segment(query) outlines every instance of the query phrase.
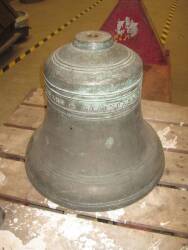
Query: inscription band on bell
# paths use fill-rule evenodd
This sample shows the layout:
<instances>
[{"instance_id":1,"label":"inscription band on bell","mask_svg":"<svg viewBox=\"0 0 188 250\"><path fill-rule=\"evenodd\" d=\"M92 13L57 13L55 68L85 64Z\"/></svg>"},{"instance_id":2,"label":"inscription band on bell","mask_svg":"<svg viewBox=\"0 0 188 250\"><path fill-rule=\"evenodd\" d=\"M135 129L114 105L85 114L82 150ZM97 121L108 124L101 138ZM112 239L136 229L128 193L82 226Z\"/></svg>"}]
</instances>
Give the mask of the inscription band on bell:
<instances>
[{"instance_id":1,"label":"inscription band on bell","mask_svg":"<svg viewBox=\"0 0 188 250\"><path fill-rule=\"evenodd\" d=\"M46 81L46 93L49 101L53 106L55 108L66 114L77 117L82 118L82 117L86 118L85 116L86 114L88 119L112 118L127 114L133 110L138 104L140 99L141 91L141 84L135 84L135 87L125 92L123 91L118 94L120 95L112 95L113 93L107 98L105 95L102 99L101 96L95 96L95 100L88 95L86 96L77 93L76 97L69 97L68 95L62 94L50 87ZM138 80L141 82L141 79Z\"/></svg>"}]
</instances>

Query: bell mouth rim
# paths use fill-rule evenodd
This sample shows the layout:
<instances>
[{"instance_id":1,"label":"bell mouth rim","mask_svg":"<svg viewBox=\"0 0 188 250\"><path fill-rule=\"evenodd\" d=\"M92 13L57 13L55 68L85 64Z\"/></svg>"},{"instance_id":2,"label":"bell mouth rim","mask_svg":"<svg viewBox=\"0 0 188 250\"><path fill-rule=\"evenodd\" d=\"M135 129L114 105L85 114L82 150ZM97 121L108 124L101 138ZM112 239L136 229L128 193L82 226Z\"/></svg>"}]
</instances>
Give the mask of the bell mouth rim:
<instances>
[{"instance_id":1,"label":"bell mouth rim","mask_svg":"<svg viewBox=\"0 0 188 250\"><path fill-rule=\"evenodd\" d=\"M26 173L33 186L37 189L36 190L49 200L55 203L61 208L64 210L70 209L75 211L92 212L102 212L114 210L121 208L125 208L126 206L130 205L135 202L138 201L148 194L156 185L159 181L163 173L165 165L163 164L158 172L158 174L154 176L150 182L137 192L129 196L126 196L126 198L116 200L102 203L102 202L95 204L84 203L74 202L76 203L63 199L61 199L61 206L58 199L54 199L53 193L51 196L48 191L45 192L44 190L40 188L43 185L37 185L34 178L31 175L28 167L26 167ZM27 158L26 161L27 163Z\"/></svg>"}]
</instances>

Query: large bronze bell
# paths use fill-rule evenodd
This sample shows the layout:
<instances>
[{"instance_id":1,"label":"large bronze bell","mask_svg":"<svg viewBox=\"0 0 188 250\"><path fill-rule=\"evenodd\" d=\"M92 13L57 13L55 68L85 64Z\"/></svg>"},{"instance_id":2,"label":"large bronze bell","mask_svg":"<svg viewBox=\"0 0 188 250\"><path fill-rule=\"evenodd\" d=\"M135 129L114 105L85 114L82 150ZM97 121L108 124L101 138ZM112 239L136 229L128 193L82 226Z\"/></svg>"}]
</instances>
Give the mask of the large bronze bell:
<instances>
[{"instance_id":1,"label":"large bronze bell","mask_svg":"<svg viewBox=\"0 0 188 250\"><path fill-rule=\"evenodd\" d=\"M111 34L100 31L87 31L77 34L74 41L56 50L49 58L46 63L44 73L48 103L47 111L43 124L34 134L29 144L26 157L26 170L30 180L39 192L57 204L73 209L89 211L100 211L116 209L132 203L147 194L156 184L163 173L164 165L164 155L159 138L147 122L143 120L140 106L143 71L142 61L138 55L128 48L113 41Z\"/></svg>"}]
</instances>

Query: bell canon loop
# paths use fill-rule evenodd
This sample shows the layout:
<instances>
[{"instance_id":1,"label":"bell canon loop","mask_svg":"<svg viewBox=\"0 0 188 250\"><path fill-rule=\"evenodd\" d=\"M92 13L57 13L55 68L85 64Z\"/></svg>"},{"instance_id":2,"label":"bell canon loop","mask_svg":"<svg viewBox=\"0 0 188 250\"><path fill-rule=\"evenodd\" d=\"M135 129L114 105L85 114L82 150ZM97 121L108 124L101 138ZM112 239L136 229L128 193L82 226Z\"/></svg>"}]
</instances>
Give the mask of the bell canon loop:
<instances>
[{"instance_id":1,"label":"bell canon loop","mask_svg":"<svg viewBox=\"0 0 188 250\"><path fill-rule=\"evenodd\" d=\"M160 141L156 133L147 122L143 119L141 111L141 92L143 72L142 61L137 54L125 46L114 42L110 34L102 31L86 31L77 34L73 42L58 49L48 58L44 70L45 86L48 103L45 118L42 125L34 134L28 145L26 156L26 169L29 179L38 191L54 202L64 207L86 211L104 211L123 207L136 201L148 193L158 182L163 172L164 166L164 155Z\"/></svg>"}]
</instances>

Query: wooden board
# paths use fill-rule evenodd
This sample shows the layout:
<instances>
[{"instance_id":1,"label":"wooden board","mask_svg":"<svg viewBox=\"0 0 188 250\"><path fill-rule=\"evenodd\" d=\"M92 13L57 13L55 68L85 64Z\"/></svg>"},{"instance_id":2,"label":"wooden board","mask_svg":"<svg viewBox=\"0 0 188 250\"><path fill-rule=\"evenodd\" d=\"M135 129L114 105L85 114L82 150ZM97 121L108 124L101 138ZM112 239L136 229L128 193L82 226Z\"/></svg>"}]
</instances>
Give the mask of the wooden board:
<instances>
[{"instance_id":1,"label":"wooden board","mask_svg":"<svg viewBox=\"0 0 188 250\"><path fill-rule=\"evenodd\" d=\"M188 213L187 209L188 199L188 192L181 190L174 189L162 187L157 187L141 200L123 209L119 210L114 210L113 212L91 213L86 213L78 212L82 214L87 214L92 217L99 217L107 220L111 220L117 222L125 223L129 221L146 225L160 227L165 228L171 230L177 230L183 232L188 232L188 224L184 222L188 220ZM4 182L1 183L0 188L0 195L6 195L12 199L17 198L35 204L42 204L49 207L51 203L36 191L32 186L27 178L25 171L24 163L5 159L1 159L1 165L0 169L1 179L4 178ZM177 211L174 214L174 209ZM66 210L63 207L62 210Z\"/></svg>"},{"instance_id":2,"label":"wooden board","mask_svg":"<svg viewBox=\"0 0 188 250\"><path fill-rule=\"evenodd\" d=\"M162 141L164 147L170 149L170 148L179 150L188 151L188 143L186 139L187 139L188 135L188 130L187 126L180 126L178 125L161 122L159 122L149 121L150 125L154 128L159 135ZM44 114L45 112L43 108L37 107L33 107L21 105L8 120L5 124L7 126L11 126L23 128L28 129L34 129L38 128L41 124L44 118Z\"/></svg>"},{"instance_id":3,"label":"wooden board","mask_svg":"<svg viewBox=\"0 0 188 250\"><path fill-rule=\"evenodd\" d=\"M188 186L188 154L184 154L171 152L166 151L165 154L165 161L166 161L164 173L161 179L161 181L167 182L173 184L181 184L187 186Z\"/></svg>"},{"instance_id":4,"label":"wooden board","mask_svg":"<svg viewBox=\"0 0 188 250\"><path fill-rule=\"evenodd\" d=\"M143 100L142 101L142 106L143 114L145 119L149 119L157 121L163 121L169 123L176 123L182 126L184 125L188 125L188 107L181 106L173 104L162 102ZM29 95L24 99L25 100L21 103L29 105L42 106L46 105L46 101L44 99L44 93L43 89L39 88L29 93Z\"/></svg>"},{"instance_id":5,"label":"wooden board","mask_svg":"<svg viewBox=\"0 0 188 250\"><path fill-rule=\"evenodd\" d=\"M26 175L25 169L25 165L23 162L12 160L0 158L0 194L5 195L6 195L27 201L30 201L38 204L43 203L44 203L44 197L37 192L29 181Z\"/></svg>"},{"instance_id":6,"label":"wooden board","mask_svg":"<svg viewBox=\"0 0 188 250\"><path fill-rule=\"evenodd\" d=\"M66 250L70 249L74 250L83 249L87 250L94 249L98 250L103 249L103 250L110 249L116 250L131 249L141 250L146 249L161 249L165 250L170 249L186 249L188 242L186 239L159 234L121 227L87 220L78 218L73 215L66 215L42 209L33 208L0 200L0 206L6 211L6 217L0 232L0 249L25 250L29 249L32 250L52 250L56 249L61 250Z\"/></svg>"},{"instance_id":7,"label":"wooden board","mask_svg":"<svg viewBox=\"0 0 188 250\"><path fill-rule=\"evenodd\" d=\"M45 113L45 109L44 108L29 106L20 105L19 107L12 115L5 124L6 125L8 126L10 123L10 125L14 125L15 127L19 127L29 129L34 129L38 128L41 124L44 118Z\"/></svg>"},{"instance_id":8,"label":"wooden board","mask_svg":"<svg viewBox=\"0 0 188 250\"><path fill-rule=\"evenodd\" d=\"M24 158L26 150L27 145L33 132L32 130L23 129L11 127L2 126L1 128L0 126L0 156L9 155L9 154L17 157L18 158ZM176 153L174 153L166 151L165 153L166 165L165 171L162 180L171 183L177 183L187 185L188 183L188 167L187 169L188 162L188 154Z\"/></svg>"},{"instance_id":9,"label":"wooden board","mask_svg":"<svg viewBox=\"0 0 188 250\"><path fill-rule=\"evenodd\" d=\"M161 140L163 147L169 150L172 149L176 152L182 151L183 152L188 153L188 139L187 141L188 135L188 127L182 127L175 125L168 124L157 122L158 123L153 122L149 122L150 124L155 130L159 136Z\"/></svg>"},{"instance_id":10,"label":"wooden board","mask_svg":"<svg viewBox=\"0 0 188 250\"><path fill-rule=\"evenodd\" d=\"M14 155L18 157L22 157L24 158L26 150L27 145L33 132L32 130L13 127L2 126L0 129L0 156L6 154L10 154ZM162 180L168 182L177 183L187 185L188 183L188 167L187 169L188 161L188 154L184 154L177 152L174 153L166 151L165 154L166 164L166 168ZM175 150L185 150L181 145L186 145L186 137L181 130L177 132L179 132L179 136L177 141L177 145L173 144L176 147L171 149ZM174 130L170 131L172 134L169 140L173 140L178 135L173 134ZM185 134L188 130L185 126ZM167 145L166 140L164 140L165 145ZM165 129L163 125L161 130ZM161 126L158 123L157 126ZM23 121L25 119L25 115L24 117ZM32 123L29 124L32 126ZM184 140L184 144L182 143Z\"/></svg>"},{"instance_id":11,"label":"wooden board","mask_svg":"<svg viewBox=\"0 0 188 250\"><path fill-rule=\"evenodd\" d=\"M0 153L8 153L22 156L26 156L25 155L26 148L30 138L33 133L33 131L11 127L1 126L0 129Z\"/></svg>"},{"instance_id":12,"label":"wooden board","mask_svg":"<svg viewBox=\"0 0 188 250\"><path fill-rule=\"evenodd\" d=\"M150 123L155 129L159 134L163 144L164 148L175 151L173 154L170 152L165 152L166 162L166 167L164 175L162 179L163 181L177 183L186 185L188 182L188 178L186 165L188 164L188 155L184 154L181 154L181 152L188 151L188 144L186 139L188 136L188 130L187 126L182 127L178 125L173 125L160 122L155 123L150 121ZM3 149L1 146L1 151L18 155L24 156L26 147L30 137L32 134L31 130L35 130L42 122L44 117L44 108L36 107L20 105L20 106L9 119L5 126L0 128L0 144L3 145ZM8 135L9 139L4 135ZM24 128L23 133L21 128Z\"/></svg>"},{"instance_id":13,"label":"wooden board","mask_svg":"<svg viewBox=\"0 0 188 250\"><path fill-rule=\"evenodd\" d=\"M24 98L23 103L28 104L34 105L37 106L37 105L40 106L45 106L46 104L45 98L44 91L42 88L39 88L35 89L29 92L27 96Z\"/></svg>"},{"instance_id":14,"label":"wooden board","mask_svg":"<svg viewBox=\"0 0 188 250\"><path fill-rule=\"evenodd\" d=\"M152 101L142 100L142 106L143 114L144 118L149 120L150 119L155 121L159 121L163 122L179 124L179 126L183 126L188 125L188 107L182 106L177 105L163 102L164 103L160 102Z\"/></svg>"},{"instance_id":15,"label":"wooden board","mask_svg":"<svg viewBox=\"0 0 188 250\"><path fill-rule=\"evenodd\" d=\"M32 186L26 176L24 164L24 160L27 144L35 129L39 127L44 118L45 110L45 103L42 90L38 90L30 93L4 126L0 127L0 197L13 202L18 202L32 206L40 206L42 209L47 208L57 211L66 211L66 213L73 213L80 217L87 219L97 220L99 219L107 223L112 222L118 225L118 232L120 225L129 228L124 230L132 230L142 234L138 237L138 241L151 243L149 239L153 237L153 232L157 232L157 236L168 237L164 234L168 234L178 236L178 241L188 237L188 213L187 209L188 205L188 139L188 108L175 105L146 101L142 102L144 114L145 117L160 136L165 152L166 165L164 173L158 186L151 192L141 200L125 208L108 212L96 213L87 213L68 210L51 202L37 192ZM141 248L135 243L137 247L132 249L149 249L150 246L141 244ZM132 237L131 235L128 244L132 244ZM166 246L160 245L165 249ZM151 232L142 232L145 230ZM151 249L155 249L154 245ZM170 238L175 240L175 237ZM125 239L126 244L128 239ZM128 231L127 234L132 231Z\"/></svg>"}]
</instances>

